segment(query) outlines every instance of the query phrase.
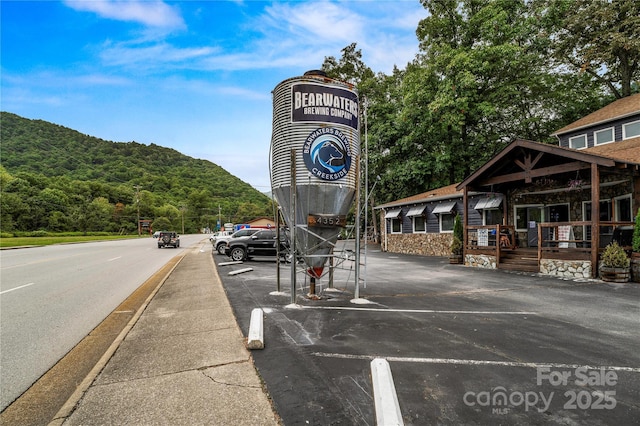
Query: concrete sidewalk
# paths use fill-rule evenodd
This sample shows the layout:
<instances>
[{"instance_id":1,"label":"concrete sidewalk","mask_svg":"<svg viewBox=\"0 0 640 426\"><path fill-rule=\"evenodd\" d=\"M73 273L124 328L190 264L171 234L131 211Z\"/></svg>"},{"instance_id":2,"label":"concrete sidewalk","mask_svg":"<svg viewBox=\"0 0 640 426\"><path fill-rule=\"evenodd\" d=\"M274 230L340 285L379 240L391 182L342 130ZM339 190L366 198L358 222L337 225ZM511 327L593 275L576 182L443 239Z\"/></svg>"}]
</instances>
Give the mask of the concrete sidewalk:
<instances>
[{"instance_id":1,"label":"concrete sidewalk","mask_svg":"<svg viewBox=\"0 0 640 426\"><path fill-rule=\"evenodd\" d=\"M189 250L160 287L130 330L124 337L110 359L105 359L103 367L83 394L71 399L52 423L68 425L146 424L276 425L280 423L254 366L214 265L210 248L205 244Z\"/></svg>"}]
</instances>

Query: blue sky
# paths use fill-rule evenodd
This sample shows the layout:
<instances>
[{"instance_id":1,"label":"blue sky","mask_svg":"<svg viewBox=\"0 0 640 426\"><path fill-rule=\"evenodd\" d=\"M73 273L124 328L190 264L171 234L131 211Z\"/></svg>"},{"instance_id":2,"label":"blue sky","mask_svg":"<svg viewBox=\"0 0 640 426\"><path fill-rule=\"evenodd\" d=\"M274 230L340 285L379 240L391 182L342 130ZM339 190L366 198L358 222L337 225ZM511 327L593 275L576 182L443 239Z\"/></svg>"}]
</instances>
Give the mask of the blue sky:
<instances>
[{"instance_id":1,"label":"blue sky","mask_svg":"<svg viewBox=\"0 0 640 426\"><path fill-rule=\"evenodd\" d=\"M32 119L42 119L109 141L151 143L172 148L193 157L212 161L262 192L270 191L268 152L271 136L272 110L271 92L280 81L320 67L326 56L340 57L342 48L356 41L366 64L376 72L390 73L394 65L403 68L419 52L415 32L418 22L427 15L418 0L364 1L301 1L279 2L255 1L113 1L109 0L59 1L1 1L0 5L1 29L1 109Z\"/></svg>"}]
</instances>

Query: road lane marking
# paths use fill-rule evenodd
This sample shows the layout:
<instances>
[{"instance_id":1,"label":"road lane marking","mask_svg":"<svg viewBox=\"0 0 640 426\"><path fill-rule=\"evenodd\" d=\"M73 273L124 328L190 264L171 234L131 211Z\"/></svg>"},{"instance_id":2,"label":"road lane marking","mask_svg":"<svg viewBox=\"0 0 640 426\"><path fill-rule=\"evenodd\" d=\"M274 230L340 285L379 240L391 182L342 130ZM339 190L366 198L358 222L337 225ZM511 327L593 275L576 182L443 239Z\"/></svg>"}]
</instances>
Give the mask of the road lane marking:
<instances>
[{"instance_id":1,"label":"road lane marking","mask_svg":"<svg viewBox=\"0 0 640 426\"><path fill-rule=\"evenodd\" d=\"M348 307L326 306L300 306L304 309L314 309L337 310L369 311L378 312L418 313L452 314L494 315L537 315L537 312L519 311L476 311L442 310L405 309L368 308Z\"/></svg>"},{"instance_id":2,"label":"road lane marking","mask_svg":"<svg viewBox=\"0 0 640 426\"><path fill-rule=\"evenodd\" d=\"M121 258L123 256L117 256L119 257L115 257L107 260L109 261L107 262L110 262Z\"/></svg>"},{"instance_id":3,"label":"road lane marking","mask_svg":"<svg viewBox=\"0 0 640 426\"><path fill-rule=\"evenodd\" d=\"M16 290L30 286L36 284L34 283L30 283L10 289L2 291L0 291L0 295Z\"/></svg>"},{"instance_id":4,"label":"road lane marking","mask_svg":"<svg viewBox=\"0 0 640 426\"><path fill-rule=\"evenodd\" d=\"M405 362L435 364L468 365L500 366L533 368L548 367L561 369L574 369L582 367L591 370L598 370L603 369L608 370L625 372L640 373L640 368L636 367L614 366L593 366L582 364L548 363L500 361L478 360L434 358L400 357L391 356L387 357L376 355L375 356L365 355L330 353L314 352L313 356L329 358L354 359L359 360L372 360L378 358L382 358L392 362Z\"/></svg>"}]
</instances>

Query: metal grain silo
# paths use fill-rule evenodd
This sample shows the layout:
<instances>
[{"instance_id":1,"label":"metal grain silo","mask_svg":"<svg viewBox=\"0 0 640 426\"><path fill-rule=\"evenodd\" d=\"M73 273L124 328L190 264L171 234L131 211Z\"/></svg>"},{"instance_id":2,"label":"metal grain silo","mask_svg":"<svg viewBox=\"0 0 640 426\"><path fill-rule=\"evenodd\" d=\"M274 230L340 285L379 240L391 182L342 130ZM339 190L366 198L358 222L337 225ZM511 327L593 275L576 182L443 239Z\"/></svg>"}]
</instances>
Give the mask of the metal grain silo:
<instances>
[{"instance_id":1,"label":"metal grain silo","mask_svg":"<svg viewBox=\"0 0 640 426\"><path fill-rule=\"evenodd\" d=\"M307 271L311 277L320 277L327 259L346 220L346 216L355 197L358 178L358 160L360 151L359 130L359 107L358 96L352 85L330 79L322 71L311 71L302 76L285 80L276 86L273 92L273 127L271 149L271 179L273 195L281 207L285 221L290 228L295 227L295 237L298 250L308 267Z\"/></svg>"}]
</instances>

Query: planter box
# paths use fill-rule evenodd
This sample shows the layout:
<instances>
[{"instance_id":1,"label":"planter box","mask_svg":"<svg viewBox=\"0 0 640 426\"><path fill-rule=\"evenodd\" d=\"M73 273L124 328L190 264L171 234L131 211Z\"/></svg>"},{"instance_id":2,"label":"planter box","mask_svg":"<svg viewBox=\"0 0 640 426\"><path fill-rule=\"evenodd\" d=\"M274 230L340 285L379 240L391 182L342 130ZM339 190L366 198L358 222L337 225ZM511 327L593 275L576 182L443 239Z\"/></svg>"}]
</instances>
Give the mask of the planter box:
<instances>
[{"instance_id":1,"label":"planter box","mask_svg":"<svg viewBox=\"0 0 640 426\"><path fill-rule=\"evenodd\" d=\"M629 281L631 277L631 267L623 268L617 268L601 266L600 269L600 277L603 281L621 283L625 283Z\"/></svg>"},{"instance_id":2,"label":"planter box","mask_svg":"<svg viewBox=\"0 0 640 426\"><path fill-rule=\"evenodd\" d=\"M635 282L639 282L640 284L640 255L639 255L635 253L631 260L631 264L632 280Z\"/></svg>"},{"instance_id":3,"label":"planter box","mask_svg":"<svg viewBox=\"0 0 640 426\"><path fill-rule=\"evenodd\" d=\"M449 258L449 263L452 264L461 264L463 263L463 259L462 255L450 255Z\"/></svg>"}]
</instances>

